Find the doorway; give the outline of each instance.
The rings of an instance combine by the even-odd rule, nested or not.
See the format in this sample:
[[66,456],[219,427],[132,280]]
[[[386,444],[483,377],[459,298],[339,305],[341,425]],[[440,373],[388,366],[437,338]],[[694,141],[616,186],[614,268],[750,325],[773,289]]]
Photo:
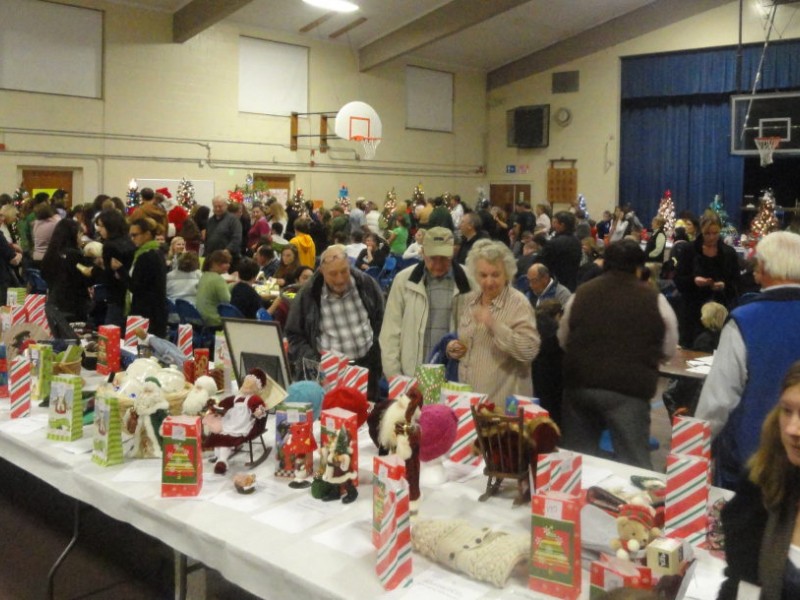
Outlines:
[[22,182],[25,189],[33,196],[37,193],[42,192],[47,192],[51,197],[56,190],[61,189],[65,191],[66,195],[64,199],[66,209],[69,210],[72,206],[73,184],[73,169],[30,169],[24,168],[22,171]]
[[492,206],[498,206],[509,214],[513,212],[517,203],[524,201],[530,203],[531,195],[531,184],[490,184],[490,202]]
[[266,173],[254,173],[253,178],[254,184],[261,183],[265,184],[270,196],[274,196],[285,208],[291,196],[291,188],[293,180],[292,176],[275,175]]

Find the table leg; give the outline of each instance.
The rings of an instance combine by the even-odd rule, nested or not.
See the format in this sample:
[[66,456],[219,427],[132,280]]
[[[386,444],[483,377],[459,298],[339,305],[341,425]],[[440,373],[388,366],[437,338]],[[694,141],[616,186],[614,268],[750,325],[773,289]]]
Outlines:
[[54,597],[54,579],[57,571],[77,542],[80,529],[80,515],[81,503],[78,499],[73,499],[73,534],[72,538],[62,553],[55,562],[48,573],[47,593],[47,597],[52,600]]
[[[188,566],[188,557],[177,550],[174,550],[174,596],[175,600],[186,600],[188,591],[188,574],[205,567],[202,563],[198,562]],[[205,597],[205,589],[203,586],[203,597]]]

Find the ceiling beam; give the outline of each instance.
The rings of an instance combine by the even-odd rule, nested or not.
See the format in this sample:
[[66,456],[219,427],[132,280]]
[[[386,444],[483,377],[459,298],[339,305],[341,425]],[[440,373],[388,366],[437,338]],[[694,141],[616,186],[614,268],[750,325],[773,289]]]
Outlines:
[[196,35],[249,4],[252,0],[227,0],[223,2],[216,0],[192,0],[191,2],[177,11],[173,15],[173,43],[184,43]]
[[487,74],[487,89],[491,90],[562,65],[667,26],[728,3],[731,0],[656,0],[656,1],[626,14],[491,71]]
[[452,0],[452,1],[408,24],[366,45],[359,50],[359,70],[364,72],[432,43],[440,40],[516,7],[530,0]]

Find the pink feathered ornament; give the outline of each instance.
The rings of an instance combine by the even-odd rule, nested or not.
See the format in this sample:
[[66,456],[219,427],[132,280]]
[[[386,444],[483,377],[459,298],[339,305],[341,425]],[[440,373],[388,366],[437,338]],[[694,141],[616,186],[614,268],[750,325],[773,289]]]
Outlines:
[[420,447],[420,459],[424,462],[430,461],[440,457],[449,451],[455,441],[457,432],[457,418],[453,410],[449,406],[438,404],[422,406],[419,422],[421,432]]

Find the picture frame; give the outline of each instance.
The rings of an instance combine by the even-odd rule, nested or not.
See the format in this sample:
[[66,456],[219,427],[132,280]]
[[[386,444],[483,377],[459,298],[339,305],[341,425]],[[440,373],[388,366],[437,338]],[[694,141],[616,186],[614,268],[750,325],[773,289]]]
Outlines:
[[229,348],[233,370],[237,381],[241,382],[248,371],[255,367],[260,368],[280,386],[285,390],[291,383],[291,378],[288,366],[288,358],[284,347],[282,331],[279,324],[273,321],[262,321],[232,318],[223,318],[223,330]]

